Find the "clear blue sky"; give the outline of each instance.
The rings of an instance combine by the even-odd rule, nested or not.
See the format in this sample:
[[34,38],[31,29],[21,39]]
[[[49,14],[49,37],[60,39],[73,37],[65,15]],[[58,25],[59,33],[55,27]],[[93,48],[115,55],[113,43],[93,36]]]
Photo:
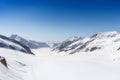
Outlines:
[[63,40],[71,36],[85,36],[93,34],[97,32],[110,31],[117,30],[115,31],[120,31],[120,1],[118,0],[0,0],[0,34],[2,34],[8,36],[12,34],[17,34],[26,38],[35,40],[40,41],[58,41]]

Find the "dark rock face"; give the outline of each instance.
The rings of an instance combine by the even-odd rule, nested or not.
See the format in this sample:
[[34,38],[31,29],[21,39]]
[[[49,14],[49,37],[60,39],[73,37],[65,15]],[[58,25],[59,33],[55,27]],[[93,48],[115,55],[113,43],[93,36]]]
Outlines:
[[[1,37],[2,41],[0,41],[0,47],[14,50],[20,51],[26,53],[33,54],[30,49],[30,48],[23,44],[22,44],[19,42],[15,40],[11,39],[8,37],[1,35],[0,34],[0,39]],[[18,46],[22,46],[20,47],[22,48],[18,47]],[[17,46],[15,45],[19,45]],[[11,43],[13,44],[10,44]]]
[[4,66],[8,68],[6,59],[5,58],[0,56],[0,61]]
[[119,48],[116,50],[120,50],[120,46]]
[[[74,50],[72,51],[68,54],[73,54],[77,52],[82,51],[82,50],[85,52],[91,51],[91,52],[97,49],[100,49],[100,47],[93,47],[90,49],[86,47],[96,39],[92,38],[97,36],[97,34],[96,34],[92,36],[88,41],[84,42],[81,41],[85,38],[80,38],[74,41],[66,41],[62,43],[58,46],[55,48],[58,49],[59,52],[64,51],[66,52],[70,50]],[[74,43],[75,42],[78,41],[80,42],[71,46],[68,46]],[[84,49],[85,49],[86,50],[84,50]]]
[[33,49],[35,49],[45,47],[49,47],[49,45],[47,43],[43,42],[37,42],[32,40],[28,40],[21,37],[17,35],[11,35],[10,39],[14,40],[20,43],[20,44],[25,45],[30,48]]
[[65,52],[69,50],[66,50],[66,47],[72,43],[74,42],[72,41],[66,41],[64,42],[58,46],[53,49],[56,50],[58,49],[60,51],[58,52],[65,51]]
[[89,41],[88,40],[85,44],[84,42],[84,46],[83,44],[79,49],[80,50],[85,48],[90,42],[94,41],[94,39],[93,39]]
[[[79,39],[82,39],[82,37],[79,38],[75,36],[73,37],[71,37],[67,39],[61,43],[59,43],[55,45],[54,44],[53,51],[56,50],[58,50],[60,52],[65,51],[66,52],[75,48],[76,47],[78,46],[76,45],[75,45],[71,47],[68,46]],[[69,48],[69,49],[68,50],[68,48]]]
[[25,45],[20,43],[20,42],[13,40],[12,41],[18,44],[23,47],[26,51],[22,50],[20,51],[28,53],[33,54],[29,47],[28,47]]
[[65,50],[66,51],[64,48],[70,44],[72,43],[72,41],[68,41],[66,42],[65,42],[62,44],[61,45],[59,48],[60,51],[64,51]]
[[90,50],[91,52],[98,49],[102,49],[99,47],[92,47]]
[[6,47],[7,45],[3,43],[0,42],[0,47]]
[[[83,44],[78,48],[74,51],[69,54],[73,54],[77,52],[78,52],[86,47],[90,42],[94,41],[94,39],[93,39],[89,41],[87,41],[87,42]],[[89,50],[85,51],[86,52]]]
[[90,38],[94,38],[99,34],[95,34],[90,37]]

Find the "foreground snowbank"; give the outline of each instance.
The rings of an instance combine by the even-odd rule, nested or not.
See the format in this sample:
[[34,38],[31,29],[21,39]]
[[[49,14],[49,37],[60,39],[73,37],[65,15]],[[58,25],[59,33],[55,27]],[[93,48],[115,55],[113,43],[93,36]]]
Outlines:
[[31,66],[35,59],[34,60],[34,56],[27,54],[17,51],[6,49],[0,48],[0,56],[2,56],[6,58],[8,67],[7,69],[3,64],[0,63],[0,80],[34,80],[32,75],[31,74]]
[[34,80],[120,80],[120,64],[119,59],[120,55],[119,52],[114,52],[106,51],[102,52],[88,53],[79,53],[72,55],[67,55],[67,53],[58,53],[52,52],[48,49],[42,48],[44,49],[36,50],[37,55],[40,57],[40,60],[36,62],[33,66],[33,72],[35,76],[36,79]]
[[1,64],[0,65],[0,79],[3,80],[120,80],[120,56],[119,52],[109,51],[109,50],[101,52],[97,51],[93,53],[77,53],[73,55],[68,55],[68,53],[60,53],[52,52],[50,48],[43,48],[35,50],[31,50],[37,55],[35,56],[31,55],[22,53],[20,52],[7,49],[1,49],[0,47],[0,56],[2,56],[6,58],[7,59],[8,67],[10,69],[4,68],[6,67]]

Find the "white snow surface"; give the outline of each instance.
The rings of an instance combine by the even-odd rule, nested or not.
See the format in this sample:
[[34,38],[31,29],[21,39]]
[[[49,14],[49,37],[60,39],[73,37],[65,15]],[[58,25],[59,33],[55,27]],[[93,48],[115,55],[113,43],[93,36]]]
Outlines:
[[52,52],[50,48],[43,48],[31,50],[35,53],[36,56],[31,55],[16,51],[5,49],[0,48],[0,56],[2,56],[6,58],[8,64],[8,68],[10,69],[5,68],[0,62],[0,80],[120,80],[120,54],[119,54],[120,52],[107,50],[102,51],[90,52],[81,52],[71,55],[66,54],[68,53],[60,53]]

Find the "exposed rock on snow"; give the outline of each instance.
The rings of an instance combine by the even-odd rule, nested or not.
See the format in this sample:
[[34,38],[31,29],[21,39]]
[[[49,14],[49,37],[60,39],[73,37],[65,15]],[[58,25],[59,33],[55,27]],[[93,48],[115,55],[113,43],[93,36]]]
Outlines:
[[39,42],[31,40],[28,40],[21,37],[17,35],[11,35],[10,39],[11,38],[13,40],[15,40],[22,44],[27,46],[28,47],[32,49],[35,49],[45,47],[49,47],[49,45],[47,43],[43,42]]
[[5,58],[1,56],[0,57],[0,61],[5,67],[9,67],[7,65],[7,62]]
[[98,50],[102,50],[110,48],[108,49],[113,50],[119,50],[120,38],[120,32],[114,31],[110,32],[101,32],[93,35],[89,37],[85,37],[73,39],[68,39],[64,41],[60,44],[53,48],[55,49],[52,50],[56,51],[61,52],[67,52],[71,54],[73,54],[77,52],[90,52]]
[[11,39],[8,37],[1,35],[0,36],[0,47],[3,48],[15,50],[20,51],[26,53],[33,54],[30,49],[30,48],[23,44],[22,44],[19,42],[15,40]]

